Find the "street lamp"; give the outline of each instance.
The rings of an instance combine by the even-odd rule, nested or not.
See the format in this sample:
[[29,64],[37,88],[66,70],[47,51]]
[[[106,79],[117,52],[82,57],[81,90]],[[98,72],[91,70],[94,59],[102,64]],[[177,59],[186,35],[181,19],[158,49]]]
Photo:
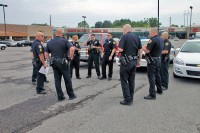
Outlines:
[[3,6],[4,19],[5,32],[5,38],[7,38],[6,27],[5,12],[4,6],[5,7],[9,7],[7,5],[1,4],[0,5],[1,6]]
[[158,36],[159,34],[159,0],[158,1],[158,25],[157,23],[158,31]]
[[86,24],[85,20],[86,16],[82,16],[82,17],[84,20],[84,31],[85,33],[85,28]]
[[191,11],[190,18],[190,36],[191,34],[191,27],[192,15],[192,11],[193,7],[191,5],[190,7]]

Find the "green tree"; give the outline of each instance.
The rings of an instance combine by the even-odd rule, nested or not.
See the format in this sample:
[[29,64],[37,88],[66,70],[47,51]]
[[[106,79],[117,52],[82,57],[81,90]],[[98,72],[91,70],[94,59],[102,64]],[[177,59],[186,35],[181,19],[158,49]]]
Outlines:
[[177,25],[173,24],[169,27],[180,27]]
[[46,23],[42,24],[34,23],[30,25],[44,26],[50,26]]
[[104,24],[100,21],[99,21],[95,23],[95,28],[102,28],[102,24]]
[[[150,18],[149,19],[149,23],[150,27],[157,27],[158,22],[157,18],[152,18],[154,17]],[[161,25],[161,23],[158,24]]]
[[78,23],[78,27],[83,27],[88,28],[89,26],[89,24],[85,21],[80,22]]
[[113,22],[113,26],[111,27],[116,28],[120,28],[125,24],[131,24],[131,20],[129,19],[122,19],[120,20],[116,20]]
[[112,25],[111,21],[105,20],[102,24],[102,28],[111,28],[112,26]]

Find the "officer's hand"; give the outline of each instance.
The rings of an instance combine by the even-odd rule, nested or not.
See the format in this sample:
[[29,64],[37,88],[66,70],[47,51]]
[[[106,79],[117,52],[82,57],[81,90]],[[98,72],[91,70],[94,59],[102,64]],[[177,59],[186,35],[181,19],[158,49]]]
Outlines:
[[112,60],[112,56],[109,56],[109,60]]
[[97,47],[95,47],[95,46],[91,46],[92,49]]
[[43,66],[44,66],[45,69],[47,66],[46,62]]
[[140,67],[140,62],[139,60],[136,67]]

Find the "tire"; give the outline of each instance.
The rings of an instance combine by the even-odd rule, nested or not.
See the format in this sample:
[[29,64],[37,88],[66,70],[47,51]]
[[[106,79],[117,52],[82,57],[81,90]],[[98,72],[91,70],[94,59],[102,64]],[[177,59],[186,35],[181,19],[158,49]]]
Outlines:
[[173,71],[173,77],[175,78],[179,78],[181,77],[177,76]]
[[2,46],[1,49],[1,50],[5,50],[6,47]]

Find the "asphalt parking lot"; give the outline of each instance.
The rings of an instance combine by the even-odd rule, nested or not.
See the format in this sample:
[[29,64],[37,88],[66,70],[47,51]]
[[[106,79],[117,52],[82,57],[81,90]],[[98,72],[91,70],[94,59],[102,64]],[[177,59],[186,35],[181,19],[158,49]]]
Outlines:
[[[32,65],[29,51],[30,47],[8,47],[6,50],[0,51],[0,62],[1,66],[0,73],[0,128],[0,133],[21,133],[25,132],[34,133],[100,133],[155,133],[200,133],[200,84],[199,79],[189,79],[187,78],[173,79],[172,63],[170,66],[170,79],[169,90],[165,91],[163,95],[158,95],[156,100],[152,101],[147,101],[142,98],[148,94],[148,80],[146,70],[145,68],[138,69],[136,75],[136,85],[133,105],[129,106],[123,106],[118,103],[122,98],[121,86],[119,79],[119,66],[115,64],[114,69],[113,80],[109,81],[105,80],[101,81],[97,79],[96,73],[94,69],[92,71],[92,79],[86,79],[87,73],[87,63],[81,63],[80,72],[81,80],[76,79],[74,75],[72,79],[74,91],[77,95],[77,99],[70,101],[67,99],[62,102],[57,102],[57,99],[55,91],[53,73],[51,68],[47,77],[50,83],[44,85],[48,95],[36,95],[35,86],[31,84],[31,79]],[[185,40],[179,40],[181,41],[172,42],[176,48],[180,47]],[[62,84],[65,95],[67,97],[64,84]]]

